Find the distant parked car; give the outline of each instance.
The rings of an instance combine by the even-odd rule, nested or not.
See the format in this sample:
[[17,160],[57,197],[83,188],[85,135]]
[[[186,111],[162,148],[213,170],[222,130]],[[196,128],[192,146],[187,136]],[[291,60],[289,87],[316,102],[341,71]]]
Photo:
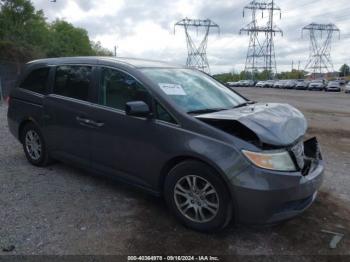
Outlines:
[[225,84],[229,87],[237,87],[238,86],[238,82],[228,82]]
[[274,80],[269,80],[265,82],[265,86],[269,88],[273,88],[274,87],[274,83],[277,81]]
[[284,89],[288,88],[287,87],[288,81],[290,80],[282,80],[280,84],[279,88]]
[[307,90],[308,88],[309,82],[304,80],[298,80],[298,81],[295,87],[294,88],[294,89],[299,90]]
[[246,87],[254,87],[255,85],[255,81],[253,80],[245,80],[244,85]]
[[285,88],[290,89],[294,89],[297,83],[296,80],[290,80],[286,81],[286,82],[284,86]]
[[341,92],[341,89],[339,81],[332,81],[330,82],[329,82],[325,89],[326,92]]
[[241,87],[242,86],[242,82],[238,81],[236,82],[235,83],[236,88],[237,87]]
[[280,85],[284,82],[281,80],[277,81],[276,80],[273,86],[275,88],[280,88]]
[[345,85],[346,84],[346,80],[343,78],[339,78],[335,81],[339,82],[340,85]]
[[264,88],[266,86],[266,82],[264,81],[259,81],[256,85],[256,87]]
[[308,87],[308,90],[312,91],[316,90],[321,91],[325,90],[325,85],[324,80],[315,80],[311,81],[311,82]]
[[344,91],[345,89],[345,93],[350,93],[350,83],[348,83],[345,87]]
[[247,87],[248,85],[247,86],[247,81],[245,80],[240,80],[237,84],[238,87]]

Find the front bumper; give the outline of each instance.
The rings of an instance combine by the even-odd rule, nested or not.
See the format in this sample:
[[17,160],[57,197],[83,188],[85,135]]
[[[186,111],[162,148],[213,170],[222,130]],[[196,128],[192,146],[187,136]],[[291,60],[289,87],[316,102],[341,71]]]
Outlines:
[[307,89],[312,90],[324,90],[325,88],[321,86],[309,86],[309,88]]
[[336,88],[328,87],[327,86],[326,91],[331,92],[340,92],[341,90],[341,88]]
[[[245,170],[239,175],[231,179],[231,190],[234,200],[237,222],[248,224],[270,224],[289,219],[300,214],[308,208],[315,200],[319,189],[322,183],[324,171],[324,163],[317,148],[311,148],[314,152],[314,159],[310,159],[310,164],[307,172],[278,172],[266,170],[251,166]],[[310,148],[305,147],[305,152],[310,155]]]

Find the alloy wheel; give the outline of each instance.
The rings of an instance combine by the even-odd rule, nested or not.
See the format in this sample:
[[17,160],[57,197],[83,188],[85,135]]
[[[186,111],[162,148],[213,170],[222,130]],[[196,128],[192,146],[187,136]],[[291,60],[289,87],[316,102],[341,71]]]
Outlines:
[[42,145],[40,137],[37,132],[36,132],[33,130],[28,130],[28,131],[25,136],[25,143],[26,149],[30,157],[31,158],[36,161],[40,159],[42,152]]
[[193,175],[188,175],[181,178],[176,184],[174,188],[174,199],[177,207],[181,214],[191,220],[198,223],[205,223],[213,220],[216,216],[219,210],[219,199],[217,191],[211,183],[205,179],[199,176]]

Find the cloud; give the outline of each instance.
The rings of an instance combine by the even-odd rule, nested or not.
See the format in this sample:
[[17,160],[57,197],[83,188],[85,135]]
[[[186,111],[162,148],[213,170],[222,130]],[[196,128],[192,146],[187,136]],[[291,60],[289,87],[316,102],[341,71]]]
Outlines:
[[98,1],[88,0],[76,0],[77,3],[80,8],[85,11],[89,11],[94,7],[97,5],[98,5]]
[[[33,0],[34,5],[39,9],[43,9],[49,20],[53,20],[57,18],[65,19],[77,26],[87,29],[91,38],[96,41],[101,41],[102,45],[110,49],[117,45],[119,55],[157,59],[171,61],[177,63],[185,63],[187,54],[185,36],[182,30],[178,30],[174,36],[173,27],[174,23],[185,17],[204,19],[209,18],[221,26],[221,35],[211,34],[209,38],[207,54],[213,73],[235,70],[243,70],[248,46],[248,35],[238,35],[240,29],[250,22],[249,12],[245,12],[245,18],[242,17],[244,6],[248,4],[250,0],[175,0],[171,1],[157,0],[101,0],[97,1],[89,0],[57,0],[56,4],[46,0]],[[275,41],[276,60],[279,70],[290,70],[292,61],[296,64],[300,61],[303,67],[309,55],[309,43],[307,37],[301,38],[301,31],[302,27],[312,22],[324,23],[335,22],[345,35],[349,35],[350,31],[349,15],[350,5],[347,0],[338,0],[331,3],[327,0],[312,1],[302,0],[275,1],[282,8],[282,20],[277,13],[274,20],[284,32],[284,37],[276,36]],[[334,41],[332,56],[336,70],[348,59],[347,48],[350,37]],[[199,40],[195,33],[194,38]],[[261,17],[259,12],[256,17]]]

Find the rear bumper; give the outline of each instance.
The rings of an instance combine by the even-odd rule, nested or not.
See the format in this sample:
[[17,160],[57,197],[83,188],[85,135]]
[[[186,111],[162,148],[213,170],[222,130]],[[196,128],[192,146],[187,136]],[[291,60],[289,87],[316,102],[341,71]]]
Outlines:
[[237,222],[245,224],[270,224],[289,219],[298,215],[310,207],[317,197],[317,193],[322,183],[324,174],[324,161],[315,159],[311,163],[307,174],[303,176],[302,172],[277,172],[260,169],[252,166],[248,168],[239,175],[231,180],[231,190],[234,200]]

